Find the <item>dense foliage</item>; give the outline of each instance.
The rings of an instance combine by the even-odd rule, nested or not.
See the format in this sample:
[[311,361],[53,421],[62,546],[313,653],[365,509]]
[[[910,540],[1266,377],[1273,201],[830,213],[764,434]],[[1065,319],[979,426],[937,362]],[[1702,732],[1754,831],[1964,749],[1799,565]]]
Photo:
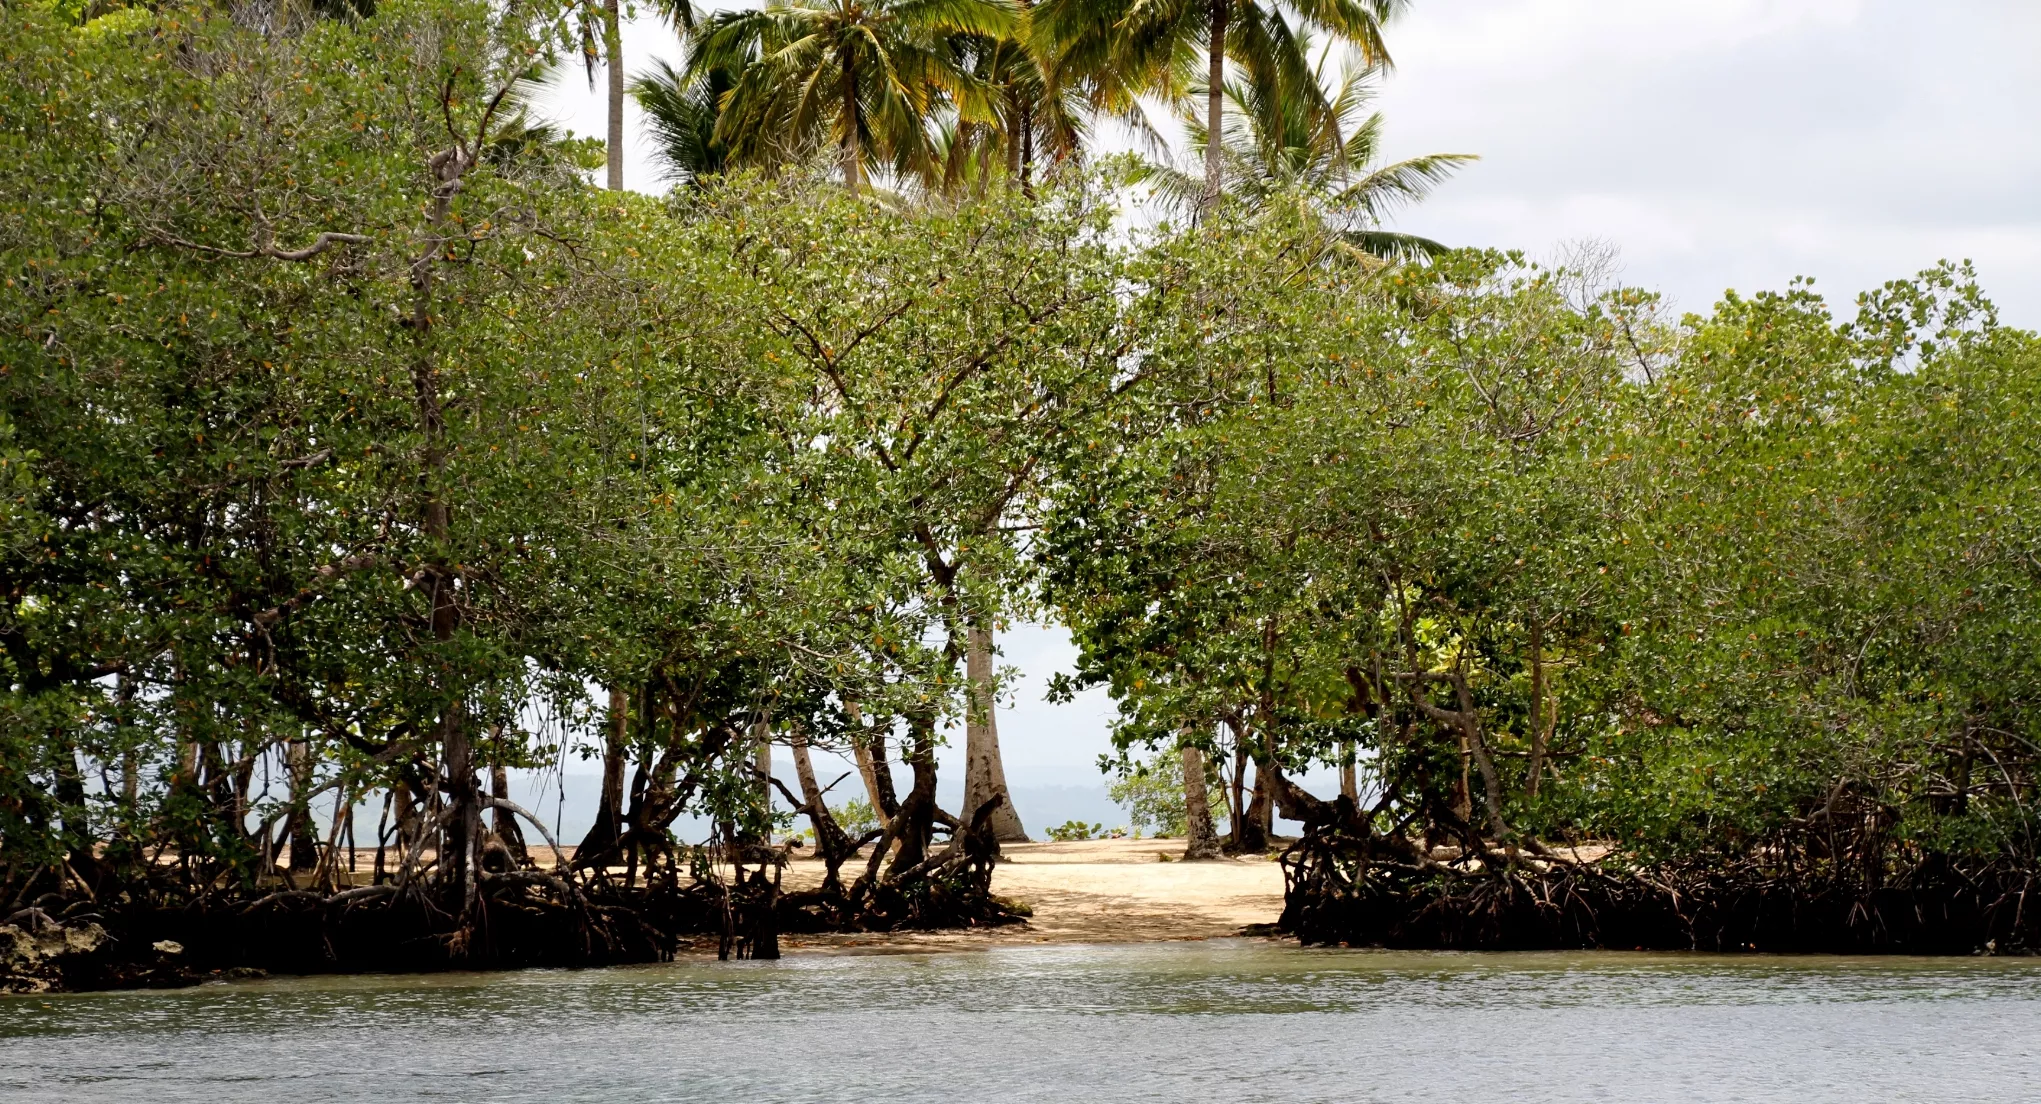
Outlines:
[[[1122,745],[1192,743],[1233,756],[1234,843],[1260,847],[1274,810],[1332,832],[1358,833],[1434,874],[1438,845],[1497,869],[1563,841],[1683,869],[1740,867],[1869,893],[1928,871],[2032,870],[2037,625],[2036,529],[2016,504],[2035,496],[2037,348],[2033,335],[2002,329],[1964,270],[1944,267],[1864,296],[1853,319],[1839,322],[1810,287],[1724,301],[1711,317],[1668,321],[1650,297],[1501,255],[1459,254],[1428,268],[1360,279],[1328,266],[1270,297],[1267,315],[1232,314],[1238,372],[1152,414],[1171,428],[1131,444],[1060,503],[1042,552],[1053,595],[1085,652],[1080,682],[1107,683],[1122,706]],[[1313,763],[1359,765],[1343,813],[1298,790],[1284,775]],[[1985,897],[2015,917],[2019,879]],[[1252,802],[1240,803],[1248,762],[1258,764]]]
[[[1499,869],[1570,843],[1635,863],[1849,864],[1863,880],[1931,861],[2031,871],[2041,646],[2037,341],[2000,325],[1964,269],[1945,267],[1865,296],[1846,321],[1804,284],[1674,321],[1651,296],[1500,253],[1462,252],[1391,267],[1352,248],[1367,220],[1329,218],[1322,193],[1205,206],[1197,227],[1127,231],[1115,176],[1076,169],[912,208],[860,194],[867,156],[929,163],[930,149],[809,114],[788,124],[847,175],[844,189],[804,162],[767,176],[700,176],[666,200],[592,188],[580,148],[524,117],[529,81],[572,40],[577,10],[395,0],[333,18],[172,5],[86,14],[41,2],[0,8],[0,587],[0,912],[419,896],[455,960],[504,895],[579,909],[597,885],[699,884],[770,832],[769,783],[806,814],[830,873],[820,923],[926,920],[938,874],[983,879],[1007,806],[990,728],[992,631],[1005,618],[1051,613],[1075,633],[1083,661],[1067,684],[1110,687],[1122,748],[1156,747],[1198,783],[1154,805],[1196,837],[1216,806],[1236,847],[1261,847],[1275,811],[1434,862],[1439,847]],[[504,772],[580,753],[603,760],[602,811],[571,862],[525,854],[542,822],[507,799]],[[812,746],[856,759],[868,799],[857,818],[832,816],[807,760]],[[938,809],[933,744],[950,717],[973,732],[965,807]],[[726,23],[730,63],[821,7]],[[1288,780],[1314,763],[1350,771],[1349,793],[1328,804]],[[761,738],[794,751],[798,789],[753,770]],[[672,829],[689,812],[717,824],[717,851],[689,851]],[[760,117],[790,117],[784,89],[758,75],[745,94]],[[844,120],[892,102],[845,77]],[[983,94],[962,59],[944,58],[950,95]],[[705,148],[756,149],[676,115]],[[890,777],[889,746],[914,774],[903,795]],[[898,27],[903,58],[934,30]],[[847,889],[837,869],[878,841]]]

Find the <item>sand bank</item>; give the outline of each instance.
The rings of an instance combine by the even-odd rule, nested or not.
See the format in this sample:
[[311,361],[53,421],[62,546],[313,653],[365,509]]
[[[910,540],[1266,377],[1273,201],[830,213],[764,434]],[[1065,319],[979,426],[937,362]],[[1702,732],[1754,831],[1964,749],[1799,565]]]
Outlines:
[[[1075,943],[1188,940],[1237,935],[1244,926],[1274,922],[1282,908],[1283,882],[1279,864],[1264,858],[1226,859],[1189,863],[1161,860],[1181,855],[1182,840],[1119,840],[1008,844],[994,874],[993,891],[1029,904],[1035,915],[1027,925],[983,931],[809,936],[788,936],[782,939],[787,950],[873,951],[954,948],[1040,942]],[[786,871],[787,888],[818,885],[823,873],[819,861],[798,858]]]

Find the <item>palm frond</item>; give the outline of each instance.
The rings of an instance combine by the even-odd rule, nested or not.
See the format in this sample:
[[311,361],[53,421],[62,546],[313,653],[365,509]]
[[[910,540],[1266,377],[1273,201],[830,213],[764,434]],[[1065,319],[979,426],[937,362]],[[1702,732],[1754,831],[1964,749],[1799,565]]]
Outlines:
[[1375,168],[1329,198],[1333,206],[1359,211],[1376,222],[1400,206],[1421,201],[1465,165],[1479,159],[1477,155],[1455,154],[1436,154],[1412,158]]
[[1350,255],[1356,255],[1376,261],[1397,264],[1421,263],[1450,252],[1450,247],[1434,240],[1413,235],[1375,229],[1342,231],[1339,236],[1340,243]]
[[697,69],[683,73],[664,61],[656,61],[650,71],[633,80],[629,90],[645,116],[656,160],[668,176],[685,182],[724,171],[729,151],[715,136],[722,100],[732,83],[729,71],[718,69]]

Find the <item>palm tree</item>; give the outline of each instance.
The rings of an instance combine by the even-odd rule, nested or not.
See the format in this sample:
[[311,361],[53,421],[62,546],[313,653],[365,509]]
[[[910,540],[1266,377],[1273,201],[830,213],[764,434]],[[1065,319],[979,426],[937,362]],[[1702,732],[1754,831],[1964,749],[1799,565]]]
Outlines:
[[[626,87],[621,30],[622,15],[619,0],[586,0],[576,8],[582,44],[582,53],[590,89],[594,90],[598,65],[607,69],[606,108],[606,187],[610,190],[623,190],[624,106]],[[653,0],[653,9],[685,34],[694,24],[693,0]],[[353,0],[357,3],[368,3],[372,0]]]
[[961,118],[955,108],[946,108],[931,120],[932,175],[923,182],[927,190],[950,193],[982,191],[1001,172],[1031,195],[1035,162],[1042,156],[1059,162],[1076,153],[1085,137],[1084,104],[1070,89],[1054,85],[1032,44],[1025,39],[955,35],[947,41],[956,68],[969,74],[975,87],[984,89],[992,118],[984,122]]
[[[1244,69],[1250,82],[1265,88],[1315,94],[1306,45],[1293,31],[1286,9],[1302,27],[1320,29],[1347,41],[1369,65],[1385,69],[1392,63],[1382,37],[1382,26],[1407,6],[1407,0],[1044,0],[1036,10],[1037,37],[1056,60],[1051,78],[1060,83],[1085,85],[1095,106],[1123,114],[1137,112],[1136,97],[1154,92],[1172,101],[1185,93],[1199,94],[1192,85],[1200,50],[1206,66],[1202,88],[1206,132],[1222,132],[1229,56]],[[1201,208],[1207,208],[1223,194],[1224,143],[1206,145]]]
[[721,102],[735,84],[735,75],[724,69],[701,69],[677,70],[663,61],[656,61],[652,70],[633,81],[631,91],[645,117],[654,148],[654,156],[670,177],[688,182],[722,173],[728,165],[728,150],[716,134]]
[[943,107],[972,124],[995,122],[994,90],[970,70],[968,53],[954,48],[958,36],[998,41],[1019,37],[1027,19],[1014,0],[770,0],[764,9],[719,13],[700,26],[690,60],[690,75],[720,70],[736,74],[735,83],[722,101],[715,133],[733,163],[775,163],[803,158],[827,145],[834,147],[847,188],[861,192],[876,165],[899,175],[929,176],[934,165],[929,120]]
[[[1370,110],[1377,69],[1347,67],[1334,88],[1325,89],[1320,74],[1312,74],[1314,93],[1300,95],[1262,82],[1236,80],[1226,85],[1219,142],[1211,142],[1209,126],[1191,109],[1183,118],[1192,151],[1209,167],[1215,155],[1225,168],[1226,192],[1254,210],[1284,201],[1298,204],[1308,217],[1340,235],[1349,250],[1379,260],[1400,261],[1436,255],[1447,248],[1431,239],[1381,229],[1385,217],[1399,206],[1420,201],[1477,155],[1434,154],[1381,164],[1384,116]],[[1204,203],[1209,181],[1164,164],[1149,163],[1141,174],[1164,200],[1192,209]]]

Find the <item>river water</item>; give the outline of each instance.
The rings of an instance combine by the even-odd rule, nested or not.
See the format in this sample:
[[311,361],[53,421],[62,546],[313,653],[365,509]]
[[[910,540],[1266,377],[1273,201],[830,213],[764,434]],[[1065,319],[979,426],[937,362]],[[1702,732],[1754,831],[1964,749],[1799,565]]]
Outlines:
[[1385,1101],[1792,1101],[2041,1101],[2041,962],[2008,959],[1736,958],[1626,953],[1469,954],[1300,949],[1244,939],[1201,943],[1017,947],[949,954],[805,955],[767,963],[696,961],[625,969],[393,977],[279,978],[170,991],[0,998],[0,1101],[301,1104],[330,1101],[738,1102],[743,1101]]

